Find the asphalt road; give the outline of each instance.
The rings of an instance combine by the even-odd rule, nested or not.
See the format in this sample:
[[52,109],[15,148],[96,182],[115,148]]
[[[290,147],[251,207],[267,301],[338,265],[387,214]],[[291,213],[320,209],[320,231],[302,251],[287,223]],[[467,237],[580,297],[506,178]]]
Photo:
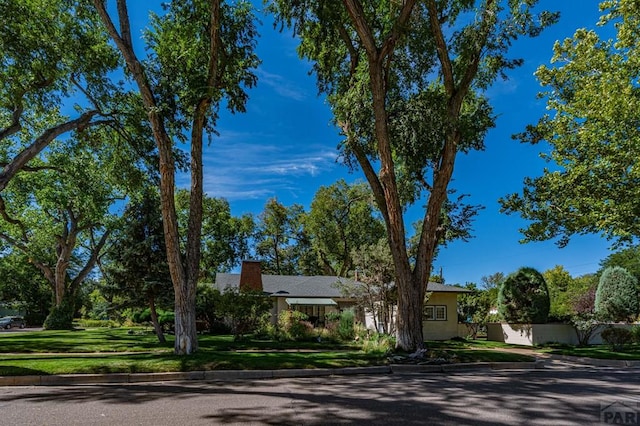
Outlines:
[[640,409],[640,370],[619,370],[595,368],[577,369],[433,374],[314,377],[310,378],[261,380],[229,383],[183,382],[25,387],[0,387],[0,425],[203,425],[220,424],[287,425],[369,424],[391,425],[578,425],[603,424],[601,420],[623,419],[628,424]]

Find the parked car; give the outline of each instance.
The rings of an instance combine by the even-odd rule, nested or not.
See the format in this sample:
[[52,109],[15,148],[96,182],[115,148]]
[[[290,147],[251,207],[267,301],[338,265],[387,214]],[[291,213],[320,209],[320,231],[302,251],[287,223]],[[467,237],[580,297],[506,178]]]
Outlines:
[[5,316],[7,317],[0,318],[0,329],[9,329],[13,327],[25,328],[26,324],[24,318],[19,316]]

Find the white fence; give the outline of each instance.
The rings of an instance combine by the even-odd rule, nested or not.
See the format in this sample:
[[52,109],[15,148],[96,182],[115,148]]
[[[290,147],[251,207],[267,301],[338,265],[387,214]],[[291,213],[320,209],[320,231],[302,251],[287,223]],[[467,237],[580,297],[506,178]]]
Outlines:
[[[513,344],[530,346],[548,343],[562,343],[575,345],[578,344],[578,338],[574,327],[568,324],[521,324],[491,323],[487,325],[487,340]],[[625,328],[630,329],[635,324],[601,324],[592,335],[589,344],[602,344],[601,331],[611,326],[618,328]]]

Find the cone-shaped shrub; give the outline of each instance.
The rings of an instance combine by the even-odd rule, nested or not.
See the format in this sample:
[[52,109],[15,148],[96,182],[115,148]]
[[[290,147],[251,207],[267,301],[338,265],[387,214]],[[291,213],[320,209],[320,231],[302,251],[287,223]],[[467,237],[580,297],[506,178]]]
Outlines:
[[638,315],[639,307],[639,297],[637,279],[625,269],[621,267],[610,267],[605,269],[600,278],[595,300],[595,312],[601,320],[608,321],[632,321]]
[[550,301],[549,294],[545,279],[537,270],[525,266],[507,277],[500,287],[498,298],[498,310],[503,319],[507,322],[512,323],[546,323],[548,318],[550,307]]

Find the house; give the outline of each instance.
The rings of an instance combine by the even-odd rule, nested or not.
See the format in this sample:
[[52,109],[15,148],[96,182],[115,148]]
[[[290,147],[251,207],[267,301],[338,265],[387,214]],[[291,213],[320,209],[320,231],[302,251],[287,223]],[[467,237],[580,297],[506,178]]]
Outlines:
[[423,335],[426,340],[445,340],[459,336],[458,325],[457,300],[458,294],[471,292],[470,290],[455,286],[442,284],[433,282],[429,282],[427,286],[427,291],[430,295],[424,307],[423,330]]
[[305,313],[314,325],[323,325],[325,315],[333,312],[337,313],[356,306],[356,300],[343,296],[338,286],[341,281],[352,281],[347,279],[334,276],[306,276],[274,275],[262,274],[260,270],[260,262],[244,260],[242,264],[241,274],[217,273],[214,287],[221,291],[227,288],[233,288],[248,289],[263,292],[274,299],[274,308],[272,312],[272,323],[276,323],[280,312],[291,309]]
[[[276,324],[280,312],[291,309],[305,313],[314,325],[323,326],[325,315],[333,312],[339,312],[357,306],[357,299],[343,296],[338,285],[342,282],[354,282],[350,279],[333,276],[298,276],[261,274],[260,262],[244,260],[240,274],[217,273],[214,287],[223,292],[227,288],[238,288],[263,292],[274,299],[271,322]],[[423,334],[426,340],[445,340],[458,335],[457,295],[470,291],[459,287],[429,282],[427,288],[430,296],[425,308],[425,317],[423,323]],[[371,328],[370,324],[362,310],[356,310],[356,318]]]

